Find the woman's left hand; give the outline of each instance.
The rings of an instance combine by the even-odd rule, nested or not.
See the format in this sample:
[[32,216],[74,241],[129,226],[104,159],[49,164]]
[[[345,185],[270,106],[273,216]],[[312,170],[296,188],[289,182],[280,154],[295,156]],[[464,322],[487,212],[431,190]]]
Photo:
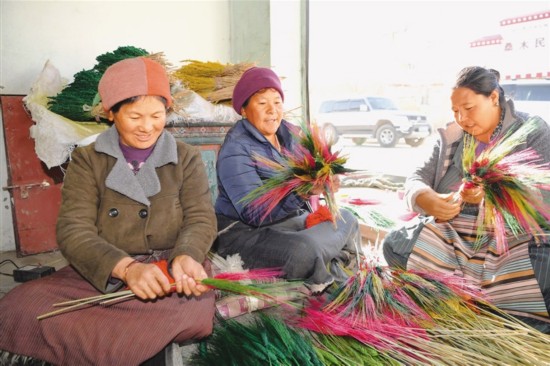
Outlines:
[[172,275],[175,281],[176,289],[177,293],[183,293],[188,296],[192,295],[199,296],[203,293],[209,290],[210,287],[200,284],[200,280],[204,279],[208,277],[203,266],[188,255],[180,255],[173,260],[171,265]]

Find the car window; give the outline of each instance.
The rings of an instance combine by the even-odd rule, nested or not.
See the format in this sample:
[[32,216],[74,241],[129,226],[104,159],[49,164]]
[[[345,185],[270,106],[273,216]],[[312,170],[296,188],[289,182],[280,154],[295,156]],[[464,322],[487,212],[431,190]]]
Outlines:
[[550,101],[550,83],[547,85],[538,85],[528,84],[524,85],[508,84],[502,86],[505,91],[505,94],[511,98],[517,101]]
[[349,102],[349,111],[361,111],[360,106],[365,104],[363,100],[361,99],[354,99]]
[[331,101],[326,101],[328,102],[323,102],[320,108],[320,112],[323,113],[329,113],[333,111],[333,102]]
[[375,97],[369,97],[368,100],[373,109],[386,110],[396,110],[398,109],[391,99]]
[[348,100],[345,100],[341,101],[337,101],[335,104],[334,108],[334,112],[344,112],[349,110],[348,105],[349,104]]
[[546,85],[533,85],[531,89],[531,92],[529,96],[529,100],[536,101],[550,101],[550,84]]

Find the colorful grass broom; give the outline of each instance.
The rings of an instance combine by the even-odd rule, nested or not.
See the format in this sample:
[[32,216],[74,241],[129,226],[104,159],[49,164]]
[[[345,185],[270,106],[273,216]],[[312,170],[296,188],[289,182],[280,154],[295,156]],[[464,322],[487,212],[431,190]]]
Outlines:
[[214,363],[218,365],[256,365],[260,364],[287,365],[414,365],[419,364],[442,365],[505,365],[518,364],[545,365],[550,362],[550,336],[539,332],[497,309],[484,299],[481,292],[459,277],[431,272],[394,270],[387,267],[364,267],[326,298],[311,298],[297,312],[271,311],[242,322],[234,320],[221,322],[215,327],[213,335],[205,340],[193,356],[194,364],[205,365]]
[[339,209],[334,195],[333,176],[354,171],[344,167],[348,157],[340,156],[340,151],[331,152],[332,145],[325,140],[322,133],[316,124],[301,123],[299,131],[292,131],[296,142],[295,149],[291,151],[283,151],[284,160],[280,162],[274,161],[255,154],[254,158],[258,165],[273,171],[272,177],[264,181],[262,185],[251,192],[240,201],[247,204],[251,209],[263,222],[282,199],[293,192],[301,196],[308,197],[315,188],[322,188],[324,198],[331,214],[333,223],[340,216]]
[[508,249],[506,235],[507,229],[516,237],[521,234],[542,235],[545,229],[550,229],[550,205],[546,204],[542,198],[541,191],[550,191],[550,163],[542,161],[536,151],[530,148],[513,152],[517,147],[526,141],[527,136],[536,130],[536,119],[530,119],[492,142],[476,157],[476,151],[478,144],[472,136],[465,138],[463,157],[464,182],[462,188],[482,187],[485,195],[480,207],[477,225],[477,243],[480,243],[486,229],[490,229],[494,234],[496,241],[498,253],[505,253]]
[[[387,267],[374,266],[370,267],[364,266],[328,297],[326,301],[314,300],[303,310],[303,316],[291,320],[295,326],[328,336],[334,341],[343,342],[353,339],[363,345],[373,349],[400,364],[476,365],[483,364],[526,364],[541,365],[550,363],[550,336],[539,332],[493,306],[483,298],[482,293],[460,277],[432,272],[393,270]],[[361,364],[362,356],[357,351],[355,355],[347,353],[348,358],[358,357],[355,364]],[[331,347],[334,356],[338,356],[338,347]]]

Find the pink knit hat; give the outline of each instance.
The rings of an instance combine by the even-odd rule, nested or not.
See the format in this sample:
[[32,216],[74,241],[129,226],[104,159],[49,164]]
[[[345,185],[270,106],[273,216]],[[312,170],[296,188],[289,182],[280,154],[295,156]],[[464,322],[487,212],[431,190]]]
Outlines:
[[172,103],[169,80],[164,67],[158,63],[148,58],[142,57],[136,57],[122,60],[110,66],[103,75],[99,83],[98,88],[104,110],[108,112],[116,103],[135,96],[150,95],[162,96],[166,98],[168,108]]
[[267,68],[253,67],[244,72],[234,88],[232,100],[234,110],[240,115],[243,104],[254,94],[258,91],[265,88],[273,88],[277,90],[284,102],[284,94],[282,90],[280,79],[272,70]]

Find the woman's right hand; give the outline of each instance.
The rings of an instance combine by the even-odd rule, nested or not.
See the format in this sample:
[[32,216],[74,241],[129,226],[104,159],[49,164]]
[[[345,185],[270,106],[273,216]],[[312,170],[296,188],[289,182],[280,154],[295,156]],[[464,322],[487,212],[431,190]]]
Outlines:
[[114,276],[124,281],[132,292],[138,297],[145,300],[149,299],[151,300],[168,295],[171,291],[171,285],[168,279],[157,265],[149,263],[133,262],[132,258],[124,258],[116,265],[113,271]]
[[416,199],[416,204],[421,208],[422,208],[427,215],[432,216],[438,221],[448,221],[458,215],[461,209],[461,199],[456,199],[457,195],[453,192],[445,194],[438,193],[432,190],[430,190],[419,194]]
[[480,186],[469,185],[463,184],[460,189],[459,192],[463,202],[474,204],[480,204],[483,199],[485,195],[483,188]]
[[[334,175],[331,177],[331,181],[332,185],[331,186],[333,193],[337,193],[340,188],[341,184],[341,180],[339,175]],[[320,195],[324,193],[325,191],[325,186],[321,184],[322,185],[314,185],[309,193],[309,196]],[[306,197],[306,199],[308,198],[310,197]]]

